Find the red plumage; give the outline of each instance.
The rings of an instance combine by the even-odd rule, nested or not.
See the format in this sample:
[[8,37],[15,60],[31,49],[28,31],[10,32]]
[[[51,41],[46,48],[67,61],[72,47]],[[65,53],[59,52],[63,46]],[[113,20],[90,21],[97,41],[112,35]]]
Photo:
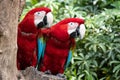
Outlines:
[[81,24],[85,22],[83,20],[78,18],[79,19],[75,18],[69,18],[64,20],[63,20],[58,23],[50,28],[49,30],[47,29],[42,30],[42,32],[44,36],[44,37],[46,40],[46,45],[43,59],[42,59],[39,70],[44,71],[42,72],[49,70],[50,70],[52,74],[54,74],[63,73],[65,68],[65,64],[68,56],[68,54],[70,50],[70,48],[74,48],[75,46],[75,39],[70,37],[68,33],[67,32],[68,24],[66,23],[73,22],[79,22],[77,23]]
[[37,47],[36,43],[37,45],[36,41],[37,37],[37,33],[27,33],[27,34],[23,32],[22,34],[22,32],[19,28],[18,31],[18,35],[17,42],[18,46],[17,57],[17,65],[18,69],[22,70],[26,68],[27,67],[32,66],[36,66],[37,61],[36,52],[36,45]]
[[41,7],[42,8],[37,8],[33,9],[27,13],[23,20],[22,20],[18,26],[18,30],[17,41],[18,48],[17,55],[17,68],[20,70],[24,70],[26,68],[30,66],[34,66],[35,67],[37,63],[37,39],[38,31],[40,35],[41,34],[40,30],[38,30],[36,25],[34,23],[34,13],[38,11],[45,11],[47,13],[51,11],[49,8]]
[[63,42],[59,42],[55,40],[53,39],[55,38],[49,38],[49,40],[47,40],[47,43],[44,56],[42,64],[40,70],[44,72],[45,71],[50,70],[52,73],[53,74],[63,73],[64,71],[64,67],[66,60],[68,56],[68,54],[70,47],[69,47],[71,42],[69,41]]

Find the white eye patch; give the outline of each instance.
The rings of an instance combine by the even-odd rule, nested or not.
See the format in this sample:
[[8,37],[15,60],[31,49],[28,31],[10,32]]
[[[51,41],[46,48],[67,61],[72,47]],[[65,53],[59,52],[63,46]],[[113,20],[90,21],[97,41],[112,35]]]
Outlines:
[[37,11],[39,12],[35,12],[34,15],[34,24],[37,26],[42,20],[43,22],[44,16],[45,18],[46,12],[44,11]]
[[74,32],[77,28],[79,24],[75,22],[72,22],[68,23],[68,34],[70,34]]

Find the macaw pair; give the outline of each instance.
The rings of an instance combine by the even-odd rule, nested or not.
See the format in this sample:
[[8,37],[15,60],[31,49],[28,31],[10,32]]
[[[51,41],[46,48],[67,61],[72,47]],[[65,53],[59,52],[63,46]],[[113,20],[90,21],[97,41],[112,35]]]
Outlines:
[[[48,72],[58,76],[61,75],[69,64],[71,60],[75,47],[75,38],[80,36],[81,40],[84,36],[85,32],[84,20],[79,18],[68,18],[63,20],[52,26],[51,26],[53,19],[53,17],[51,13],[51,10],[47,8],[35,8],[27,13],[27,14],[23,20],[18,26],[18,36],[17,41],[18,39],[17,45],[18,43],[17,61],[17,66],[19,70],[23,70],[27,67],[32,66],[37,67],[37,69],[44,72]],[[42,28],[44,27],[51,27],[49,28]]]

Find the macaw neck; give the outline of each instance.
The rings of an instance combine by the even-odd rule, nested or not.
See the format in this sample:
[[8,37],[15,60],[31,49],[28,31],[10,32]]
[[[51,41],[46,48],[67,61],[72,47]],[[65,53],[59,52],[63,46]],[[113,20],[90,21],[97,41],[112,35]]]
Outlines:
[[42,36],[49,37],[51,33],[51,28],[41,28],[38,32],[40,33],[37,35]]
[[70,40],[66,41],[64,41],[64,42],[59,40],[54,37],[51,36],[47,38],[46,37],[47,45],[50,45],[52,47],[50,48],[63,49],[69,49],[71,44],[70,45],[71,41]]
[[[67,29],[63,27],[53,27],[51,30],[51,36],[53,37],[57,40],[61,42],[65,42],[69,40],[70,37],[67,32]],[[60,29],[63,28],[65,29]]]
[[48,37],[55,42],[57,44],[64,44],[64,45],[69,43],[71,41],[69,39],[65,41],[57,39],[56,37],[50,36],[52,37]]
[[37,32],[37,28],[34,23],[34,19],[31,17],[27,18],[26,18],[21,22],[20,23],[18,26],[22,32],[29,33],[33,33],[33,34]]

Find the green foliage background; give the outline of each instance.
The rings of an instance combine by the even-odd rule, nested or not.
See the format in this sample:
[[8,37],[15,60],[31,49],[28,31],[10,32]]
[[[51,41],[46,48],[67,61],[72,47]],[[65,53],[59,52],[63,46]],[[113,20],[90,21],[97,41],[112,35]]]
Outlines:
[[26,5],[22,15],[21,17],[21,21],[22,19],[26,13],[27,12],[33,8],[37,7],[44,6],[51,8],[54,16],[54,23],[55,23],[65,18],[72,17],[81,17],[85,19],[85,23],[87,31],[86,32],[85,38],[82,40],[80,40],[76,39],[77,43],[76,49],[71,62],[70,66],[66,69],[65,74],[67,76],[67,80],[120,80],[120,1],[118,0],[26,0]]

